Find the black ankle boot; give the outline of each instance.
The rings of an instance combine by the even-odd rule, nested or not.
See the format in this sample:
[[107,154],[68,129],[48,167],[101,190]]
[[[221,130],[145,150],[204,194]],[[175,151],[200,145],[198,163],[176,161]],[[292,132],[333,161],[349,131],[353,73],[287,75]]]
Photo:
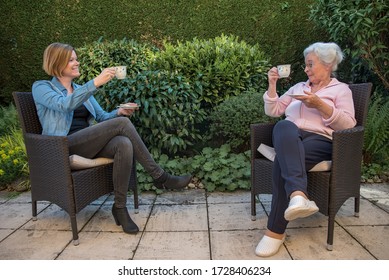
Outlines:
[[192,177],[192,175],[188,175],[178,176],[171,175],[165,172],[161,177],[153,181],[156,188],[161,189],[182,189],[186,187],[191,181]]
[[121,225],[123,229],[123,231],[130,234],[134,234],[138,232],[139,230],[138,226],[135,224],[129,215],[126,207],[122,208],[116,208],[115,203],[112,208],[112,213],[116,223],[118,226]]

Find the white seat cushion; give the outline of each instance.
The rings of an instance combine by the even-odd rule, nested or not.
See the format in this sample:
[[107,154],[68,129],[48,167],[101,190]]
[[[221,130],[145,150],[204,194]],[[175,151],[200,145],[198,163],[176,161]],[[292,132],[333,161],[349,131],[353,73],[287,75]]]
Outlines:
[[106,158],[100,157],[101,158],[90,159],[82,157],[78,155],[71,155],[70,157],[69,155],[70,166],[72,170],[77,170],[90,168],[102,165],[108,164],[113,162],[113,159]]
[[330,171],[331,169],[332,161],[323,161],[321,162],[320,162],[314,166],[314,167],[309,170],[309,172],[315,172],[326,171]]
[[[276,154],[274,148],[261,143],[257,150],[264,156],[268,159],[272,161],[274,161],[274,158]],[[308,171],[310,172],[314,172],[327,171],[331,170],[331,167],[332,161],[322,161],[314,166],[313,168]]]

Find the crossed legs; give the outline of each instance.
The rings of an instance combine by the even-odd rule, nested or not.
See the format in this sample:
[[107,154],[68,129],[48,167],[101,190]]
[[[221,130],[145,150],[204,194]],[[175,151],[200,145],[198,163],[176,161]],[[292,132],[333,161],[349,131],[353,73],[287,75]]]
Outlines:
[[282,244],[285,237],[285,231],[289,221],[298,218],[306,217],[318,211],[316,204],[312,201],[308,201],[307,186],[307,170],[311,169],[314,165],[324,160],[330,160],[332,151],[332,141],[326,137],[299,129],[295,124],[284,119],[276,124],[273,131],[273,143],[276,153],[273,165],[272,184],[272,197],[271,210],[269,215],[265,237],[259,243],[256,249],[256,254],[260,256],[270,256],[276,253]]

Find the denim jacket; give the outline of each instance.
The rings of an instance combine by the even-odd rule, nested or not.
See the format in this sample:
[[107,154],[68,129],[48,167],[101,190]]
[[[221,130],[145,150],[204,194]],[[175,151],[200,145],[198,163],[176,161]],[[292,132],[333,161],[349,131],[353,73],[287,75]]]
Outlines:
[[51,81],[45,80],[35,81],[32,87],[32,92],[40,122],[42,126],[42,135],[67,136],[70,129],[73,117],[74,110],[81,105],[84,104],[85,106],[92,115],[88,121],[91,126],[95,121],[100,122],[117,117],[117,110],[107,113],[109,112],[104,111],[93,96],[96,92],[96,88],[92,80],[81,86],[74,83],[73,84],[74,91],[69,96],[67,91],[59,81],[57,78],[53,77]]

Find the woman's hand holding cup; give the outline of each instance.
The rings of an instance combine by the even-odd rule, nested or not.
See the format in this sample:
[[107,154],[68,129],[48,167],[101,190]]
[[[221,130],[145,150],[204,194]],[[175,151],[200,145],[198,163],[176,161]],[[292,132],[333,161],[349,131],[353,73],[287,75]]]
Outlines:
[[115,77],[116,70],[115,67],[109,67],[111,68],[106,68],[94,79],[94,83],[96,87],[99,87],[105,84],[111,80]]
[[278,72],[277,67],[272,67],[268,72],[268,82],[272,84],[275,84],[279,78],[279,76]]

